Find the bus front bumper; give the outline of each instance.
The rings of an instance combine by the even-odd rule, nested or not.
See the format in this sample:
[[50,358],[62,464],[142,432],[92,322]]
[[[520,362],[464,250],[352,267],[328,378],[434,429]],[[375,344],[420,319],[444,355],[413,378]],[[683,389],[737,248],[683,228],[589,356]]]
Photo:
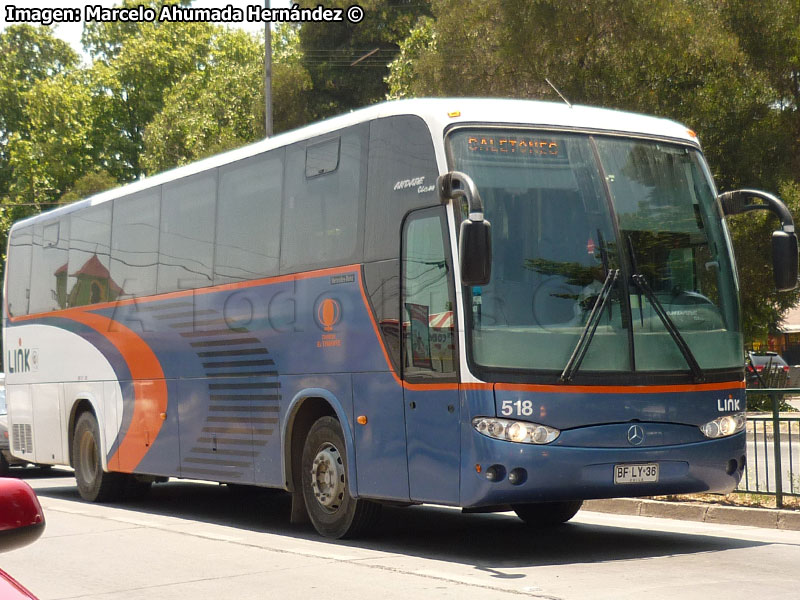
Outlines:
[[[745,465],[745,432],[725,438],[679,445],[639,448],[592,448],[523,444],[491,439],[476,433],[475,443],[462,454],[461,505],[467,507],[605,498],[646,496],[702,492],[727,493],[735,489],[742,476]],[[619,467],[657,465],[657,481],[615,482],[615,469]]]

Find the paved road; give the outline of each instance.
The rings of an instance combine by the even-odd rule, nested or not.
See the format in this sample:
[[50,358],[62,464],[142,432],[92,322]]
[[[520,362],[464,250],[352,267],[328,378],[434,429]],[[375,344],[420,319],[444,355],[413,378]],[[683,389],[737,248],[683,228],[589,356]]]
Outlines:
[[34,545],[0,556],[0,564],[44,600],[87,599],[105,600],[211,598],[261,599],[364,598],[387,600],[416,598],[507,599],[519,597],[577,600],[672,599],[797,599],[800,586],[800,532],[772,530],[582,512],[569,525],[549,532],[532,532],[512,515],[463,515],[452,509],[425,507],[386,510],[378,530],[370,538],[354,542],[335,542],[319,538],[312,530],[287,525],[288,503],[284,494],[238,495],[220,486],[178,481],[156,486],[150,499],[127,504],[95,505],[79,500],[72,477],[28,472],[24,475],[39,493],[48,521],[46,532]]

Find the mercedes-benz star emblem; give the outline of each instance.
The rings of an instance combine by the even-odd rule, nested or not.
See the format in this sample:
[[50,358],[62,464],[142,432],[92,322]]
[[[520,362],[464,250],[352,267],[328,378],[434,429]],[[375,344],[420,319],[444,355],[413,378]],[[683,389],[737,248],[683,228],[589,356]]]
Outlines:
[[632,445],[637,446],[642,444],[644,440],[644,431],[642,427],[638,425],[633,425],[628,429],[627,436],[628,442]]

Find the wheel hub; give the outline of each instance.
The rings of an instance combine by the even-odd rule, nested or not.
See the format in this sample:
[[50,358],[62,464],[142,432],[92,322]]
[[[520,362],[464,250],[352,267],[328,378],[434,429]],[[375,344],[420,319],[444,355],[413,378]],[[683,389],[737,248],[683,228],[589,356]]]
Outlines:
[[96,476],[98,465],[96,447],[95,441],[93,437],[89,432],[85,432],[81,437],[80,446],[80,455],[78,459],[80,463],[82,473],[93,481]]
[[333,512],[339,508],[345,491],[345,470],[341,456],[337,448],[331,444],[325,444],[318,452],[312,463],[311,470],[311,482],[313,493],[320,505],[330,512]]

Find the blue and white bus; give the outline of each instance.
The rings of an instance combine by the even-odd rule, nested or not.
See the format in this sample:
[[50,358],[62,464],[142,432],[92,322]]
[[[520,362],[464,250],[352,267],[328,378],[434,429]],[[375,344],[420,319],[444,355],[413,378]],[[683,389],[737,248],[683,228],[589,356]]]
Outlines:
[[73,466],[80,495],[89,501],[108,501],[143,491],[153,482],[173,477],[287,489],[292,495],[292,520],[308,519],[326,537],[354,536],[372,526],[381,504],[441,504],[479,510],[513,509],[527,523],[545,525],[567,521],[586,499],[734,489],[745,467],[743,346],[736,271],[724,215],[767,208],[781,219],[773,238],[776,283],[787,290],[797,282],[797,245],[791,216],[778,199],[749,189],[718,196],[694,133],[671,121],[627,113],[530,101],[463,99],[421,99],[375,105],[149,178],[16,223],[10,232],[4,298],[4,343],[12,453],[32,463]]

